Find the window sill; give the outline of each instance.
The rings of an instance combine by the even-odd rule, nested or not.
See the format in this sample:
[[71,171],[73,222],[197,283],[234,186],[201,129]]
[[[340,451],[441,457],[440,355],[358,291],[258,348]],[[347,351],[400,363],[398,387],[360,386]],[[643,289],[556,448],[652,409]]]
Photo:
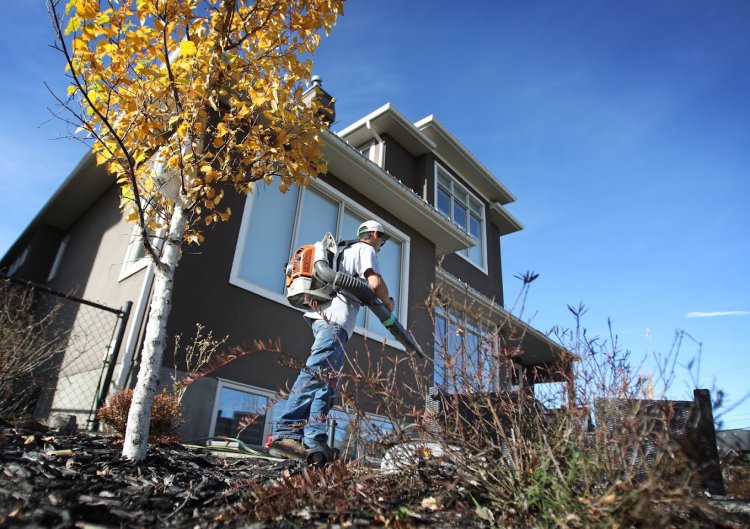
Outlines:
[[[293,311],[303,314],[306,310],[289,305],[285,297],[278,293],[262,287],[239,277],[230,277],[229,283],[237,287],[255,294],[280,304]],[[374,341],[401,351],[405,351],[405,348],[391,336],[373,331],[359,325],[355,327],[353,332],[361,336],[365,339]]]
[[455,256],[456,255],[463,259],[486,275],[490,275],[488,273],[488,269],[485,263],[483,266],[476,263],[469,258],[459,252],[455,252]]
[[149,264],[149,259],[145,257],[133,262],[129,262],[125,263],[122,267],[119,275],[117,281],[120,282],[129,277],[146,268]]

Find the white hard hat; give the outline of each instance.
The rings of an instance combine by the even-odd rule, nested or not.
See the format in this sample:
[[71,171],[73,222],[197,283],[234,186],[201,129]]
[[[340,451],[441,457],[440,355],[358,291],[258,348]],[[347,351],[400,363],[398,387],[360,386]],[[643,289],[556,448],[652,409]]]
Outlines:
[[359,227],[357,231],[357,237],[360,237],[366,233],[375,232],[379,233],[381,237],[385,240],[389,239],[388,238],[382,225],[382,224],[374,220],[369,220],[362,223]]

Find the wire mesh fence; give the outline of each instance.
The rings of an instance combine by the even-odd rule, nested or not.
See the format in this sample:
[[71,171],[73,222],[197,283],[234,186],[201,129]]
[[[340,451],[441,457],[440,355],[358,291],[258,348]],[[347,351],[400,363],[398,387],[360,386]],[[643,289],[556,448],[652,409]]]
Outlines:
[[[17,375],[14,379],[12,372],[4,373],[3,378],[15,387],[11,390],[20,398],[22,394],[27,401],[24,405],[36,419],[46,420],[56,414],[75,416],[78,427],[93,430],[97,429],[96,412],[106,399],[130,310],[130,301],[120,310],[55,291],[42,286],[6,277],[2,285],[3,313],[17,312],[16,322],[8,318],[3,323],[5,335],[16,334],[10,344],[4,344],[4,356],[15,361]],[[26,329],[10,329],[21,324]]]

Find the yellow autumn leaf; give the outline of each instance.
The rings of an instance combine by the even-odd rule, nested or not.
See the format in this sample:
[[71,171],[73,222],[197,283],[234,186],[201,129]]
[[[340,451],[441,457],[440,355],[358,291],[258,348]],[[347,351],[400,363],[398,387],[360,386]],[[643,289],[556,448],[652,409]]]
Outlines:
[[185,40],[180,43],[180,54],[187,57],[196,55],[197,49],[193,41]]

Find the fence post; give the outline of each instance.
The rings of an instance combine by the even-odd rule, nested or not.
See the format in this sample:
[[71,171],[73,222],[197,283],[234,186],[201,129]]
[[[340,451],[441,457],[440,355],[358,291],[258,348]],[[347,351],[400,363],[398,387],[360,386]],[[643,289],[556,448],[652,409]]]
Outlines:
[[704,457],[700,471],[701,484],[708,488],[710,493],[722,496],[726,494],[719,458],[710,392],[706,389],[694,389],[694,401],[698,415],[697,433],[700,446],[704,451]]
[[123,306],[118,316],[118,323],[112,347],[106,360],[107,368],[99,390],[91,428],[92,431],[98,431],[99,423],[97,416],[99,410],[103,405],[108,395],[109,387],[111,383],[120,348],[122,343],[131,310],[133,305],[133,301],[127,301]]

